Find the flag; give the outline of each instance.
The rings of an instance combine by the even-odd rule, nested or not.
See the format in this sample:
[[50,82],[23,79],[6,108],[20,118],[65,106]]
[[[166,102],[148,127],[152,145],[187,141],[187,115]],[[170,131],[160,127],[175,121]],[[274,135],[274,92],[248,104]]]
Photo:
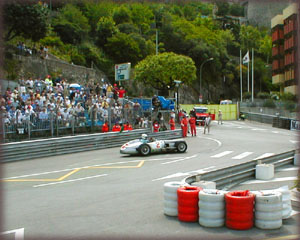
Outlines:
[[249,63],[250,60],[249,55],[249,50],[243,58],[243,64]]

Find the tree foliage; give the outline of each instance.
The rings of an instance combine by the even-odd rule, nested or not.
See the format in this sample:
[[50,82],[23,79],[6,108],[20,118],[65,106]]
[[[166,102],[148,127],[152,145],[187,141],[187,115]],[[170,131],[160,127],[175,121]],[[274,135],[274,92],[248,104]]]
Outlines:
[[145,84],[145,85],[149,85],[156,89],[161,90],[165,90],[174,89],[175,85],[174,80],[180,80],[184,84],[190,84],[196,77],[196,68],[192,59],[191,58],[173,53],[162,53],[164,54],[153,55],[149,56],[145,59],[141,61],[136,65],[135,70],[135,79]]
[[24,4],[7,1],[3,9],[5,28],[6,28],[5,35],[5,40],[8,41],[18,36],[30,39],[35,42],[42,38],[46,36],[47,28],[48,9],[40,4]]

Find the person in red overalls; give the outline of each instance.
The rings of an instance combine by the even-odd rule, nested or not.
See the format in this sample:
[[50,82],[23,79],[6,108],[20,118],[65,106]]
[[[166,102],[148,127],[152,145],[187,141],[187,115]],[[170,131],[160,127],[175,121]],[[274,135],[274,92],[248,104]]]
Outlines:
[[124,130],[130,130],[128,131],[133,130],[131,123],[130,125],[129,122],[128,122],[124,124]]
[[196,119],[192,114],[189,120],[190,127],[192,136],[196,136]]
[[121,127],[119,123],[118,122],[113,126],[112,131],[113,132],[120,132],[121,131]]
[[104,132],[108,132],[109,130],[109,128],[108,121],[104,121],[106,122],[102,125],[102,130],[103,134]]
[[175,130],[175,122],[174,117],[171,117],[170,121],[169,122],[170,128],[171,130]]
[[153,124],[153,132],[159,132],[160,125],[159,124],[157,120],[155,120]]
[[183,137],[187,137],[188,125],[188,121],[186,117],[186,115],[184,115],[182,120],[181,121],[182,135]]

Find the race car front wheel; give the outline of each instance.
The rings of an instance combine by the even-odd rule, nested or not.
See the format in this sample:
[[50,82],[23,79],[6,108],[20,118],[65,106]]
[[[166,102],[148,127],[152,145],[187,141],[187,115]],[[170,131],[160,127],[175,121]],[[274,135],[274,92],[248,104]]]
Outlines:
[[187,144],[184,142],[179,142],[177,145],[177,151],[180,153],[182,153],[186,152],[187,148]]
[[144,156],[145,156],[149,155],[151,151],[150,146],[146,144],[142,144],[139,148],[139,153]]

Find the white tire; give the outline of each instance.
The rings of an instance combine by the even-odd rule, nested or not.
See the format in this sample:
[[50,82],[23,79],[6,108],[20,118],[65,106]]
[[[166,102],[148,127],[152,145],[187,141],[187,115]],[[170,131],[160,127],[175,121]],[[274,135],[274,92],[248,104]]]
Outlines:
[[215,219],[221,219],[225,218],[225,209],[223,210],[211,210],[199,209],[199,216],[200,218]]
[[164,200],[164,207],[171,208],[176,208],[177,210],[178,205],[177,201],[169,200]]
[[213,202],[201,201],[201,199],[198,203],[199,208],[205,210],[224,210],[225,208],[225,202]]
[[268,221],[256,219],[255,221],[255,225],[257,228],[264,229],[277,229],[281,227],[282,225],[282,220]]
[[256,203],[255,206],[255,211],[270,212],[278,211],[282,210],[282,203],[265,204],[261,203]]
[[280,203],[282,200],[282,194],[280,192],[274,191],[272,192],[260,192],[256,193],[255,198],[255,202],[258,203],[269,204],[276,203]]
[[199,200],[209,202],[218,202],[225,201],[224,198],[224,194],[228,193],[227,192],[219,190],[213,189],[204,189],[200,191],[199,192]]
[[178,216],[178,212],[177,208],[168,208],[164,207],[164,214],[170,216],[174,217]]
[[255,219],[270,221],[273,221],[282,219],[282,211],[266,212],[260,211],[256,211],[255,214]]
[[224,226],[225,222],[225,219],[213,219],[199,218],[199,223],[201,226],[208,227],[220,227]]
[[164,190],[165,194],[167,192],[173,194],[177,194],[177,189],[182,186],[184,185],[184,183],[177,181],[173,181],[175,182],[168,182],[164,184]]
[[167,192],[164,192],[164,199],[166,200],[170,200],[168,201],[172,200],[177,202],[177,194],[172,193],[174,194],[172,194]]

